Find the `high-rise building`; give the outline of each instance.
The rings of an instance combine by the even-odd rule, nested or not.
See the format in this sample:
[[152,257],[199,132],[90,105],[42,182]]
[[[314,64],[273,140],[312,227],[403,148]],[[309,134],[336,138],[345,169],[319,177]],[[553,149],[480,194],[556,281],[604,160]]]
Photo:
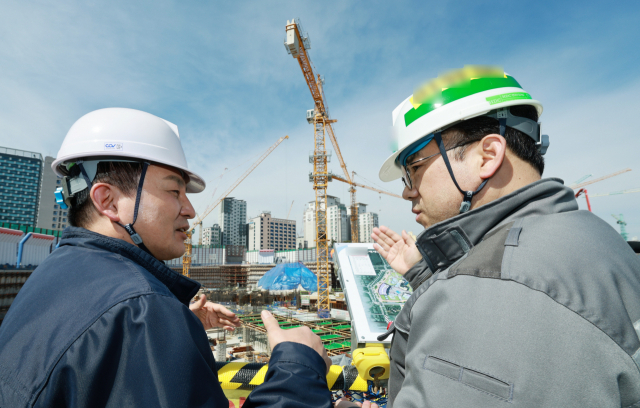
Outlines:
[[[0,147],[0,222],[5,222],[28,225],[36,228],[38,216],[38,210],[42,176],[43,159],[41,154],[22,150]],[[52,228],[50,223],[48,228]]]
[[350,240],[350,221],[346,206],[339,202],[327,208],[327,239],[334,242],[346,242]]
[[[307,241],[309,247],[316,247],[316,228],[315,201],[306,203],[303,215],[303,236],[305,241]],[[328,223],[327,228],[329,229],[330,224],[329,215],[329,208],[341,205],[338,197],[327,195],[327,221]],[[343,215],[336,210],[334,213],[336,218],[334,221],[336,226],[338,217]],[[331,239],[330,231],[327,231],[328,235],[328,239]],[[337,231],[335,237],[339,237]]]
[[360,243],[373,243],[371,236],[374,227],[379,227],[378,214],[371,212],[358,213],[359,239]]
[[61,187],[62,179],[57,176],[52,169],[51,165],[56,158],[47,155],[44,160],[44,166],[42,172],[42,185],[40,191],[38,213],[37,227],[57,230],[61,230],[69,226],[67,216],[68,210],[63,210],[56,202],[54,195],[55,190],[59,187]]
[[255,250],[268,249],[281,250],[296,249],[296,224],[295,220],[272,218],[270,211],[263,211],[260,215],[249,220],[248,227],[248,247],[250,251]]
[[307,249],[308,247],[308,243],[304,238],[304,236],[298,236],[296,239],[296,248],[299,249]]
[[246,207],[246,201],[236,199],[231,197],[227,197],[221,202],[220,207],[219,219],[222,236],[222,245],[241,245],[247,248],[246,222],[247,224]]
[[203,230],[203,245],[212,246],[221,246],[221,239],[222,235],[220,225],[215,224],[211,227],[205,228]]

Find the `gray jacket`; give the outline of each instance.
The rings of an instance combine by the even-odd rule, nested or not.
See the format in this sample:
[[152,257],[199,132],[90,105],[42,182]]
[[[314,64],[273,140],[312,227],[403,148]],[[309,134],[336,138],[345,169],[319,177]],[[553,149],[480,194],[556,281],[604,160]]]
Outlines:
[[415,289],[391,328],[394,335],[390,351],[391,375],[389,384],[390,406],[401,408],[418,407],[640,407],[640,259],[613,228],[589,212],[579,210],[572,191],[556,179],[544,179],[479,208],[430,227],[418,236],[417,245],[424,259],[404,275]]

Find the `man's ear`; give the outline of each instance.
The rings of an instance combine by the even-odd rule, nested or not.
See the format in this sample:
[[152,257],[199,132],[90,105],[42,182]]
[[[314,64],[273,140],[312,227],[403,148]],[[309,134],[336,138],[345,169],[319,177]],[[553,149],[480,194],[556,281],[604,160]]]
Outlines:
[[112,185],[105,183],[95,183],[90,190],[90,196],[94,206],[100,214],[107,217],[113,222],[118,222],[120,221],[118,205],[121,192]]
[[479,177],[485,179],[492,177],[501,166],[504,160],[507,146],[505,138],[498,134],[491,134],[484,137],[477,146],[476,146],[481,157]]

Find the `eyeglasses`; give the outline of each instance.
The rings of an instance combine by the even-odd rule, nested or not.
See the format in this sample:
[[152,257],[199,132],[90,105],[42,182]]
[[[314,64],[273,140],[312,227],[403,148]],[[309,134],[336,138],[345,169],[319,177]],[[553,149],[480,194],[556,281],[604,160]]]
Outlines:
[[[404,172],[405,173],[401,178],[404,184],[409,190],[413,189],[413,184],[411,174],[410,167],[418,163],[422,163],[428,160],[441,154],[441,151],[434,154],[414,161],[403,166]],[[445,150],[445,152],[464,146],[467,143],[463,144],[457,145]]]

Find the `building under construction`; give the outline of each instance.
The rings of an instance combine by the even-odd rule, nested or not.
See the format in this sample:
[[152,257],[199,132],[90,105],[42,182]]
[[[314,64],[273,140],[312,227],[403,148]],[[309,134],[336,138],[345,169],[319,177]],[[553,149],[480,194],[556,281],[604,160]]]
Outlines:
[[[190,270],[190,277],[198,282],[206,289],[255,289],[259,279],[267,272],[276,266],[275,264],[230,264],[227,265],[193,266]],[[329,262],[329,269],[331,276],[331,287],[335,288],[339,285],[336,277],[334,262]],[[317,264],[314,262],[303,263],[308,268],[317,276]],[[182,268],[178,267],[172,267],[178,273],[182,273]]]

